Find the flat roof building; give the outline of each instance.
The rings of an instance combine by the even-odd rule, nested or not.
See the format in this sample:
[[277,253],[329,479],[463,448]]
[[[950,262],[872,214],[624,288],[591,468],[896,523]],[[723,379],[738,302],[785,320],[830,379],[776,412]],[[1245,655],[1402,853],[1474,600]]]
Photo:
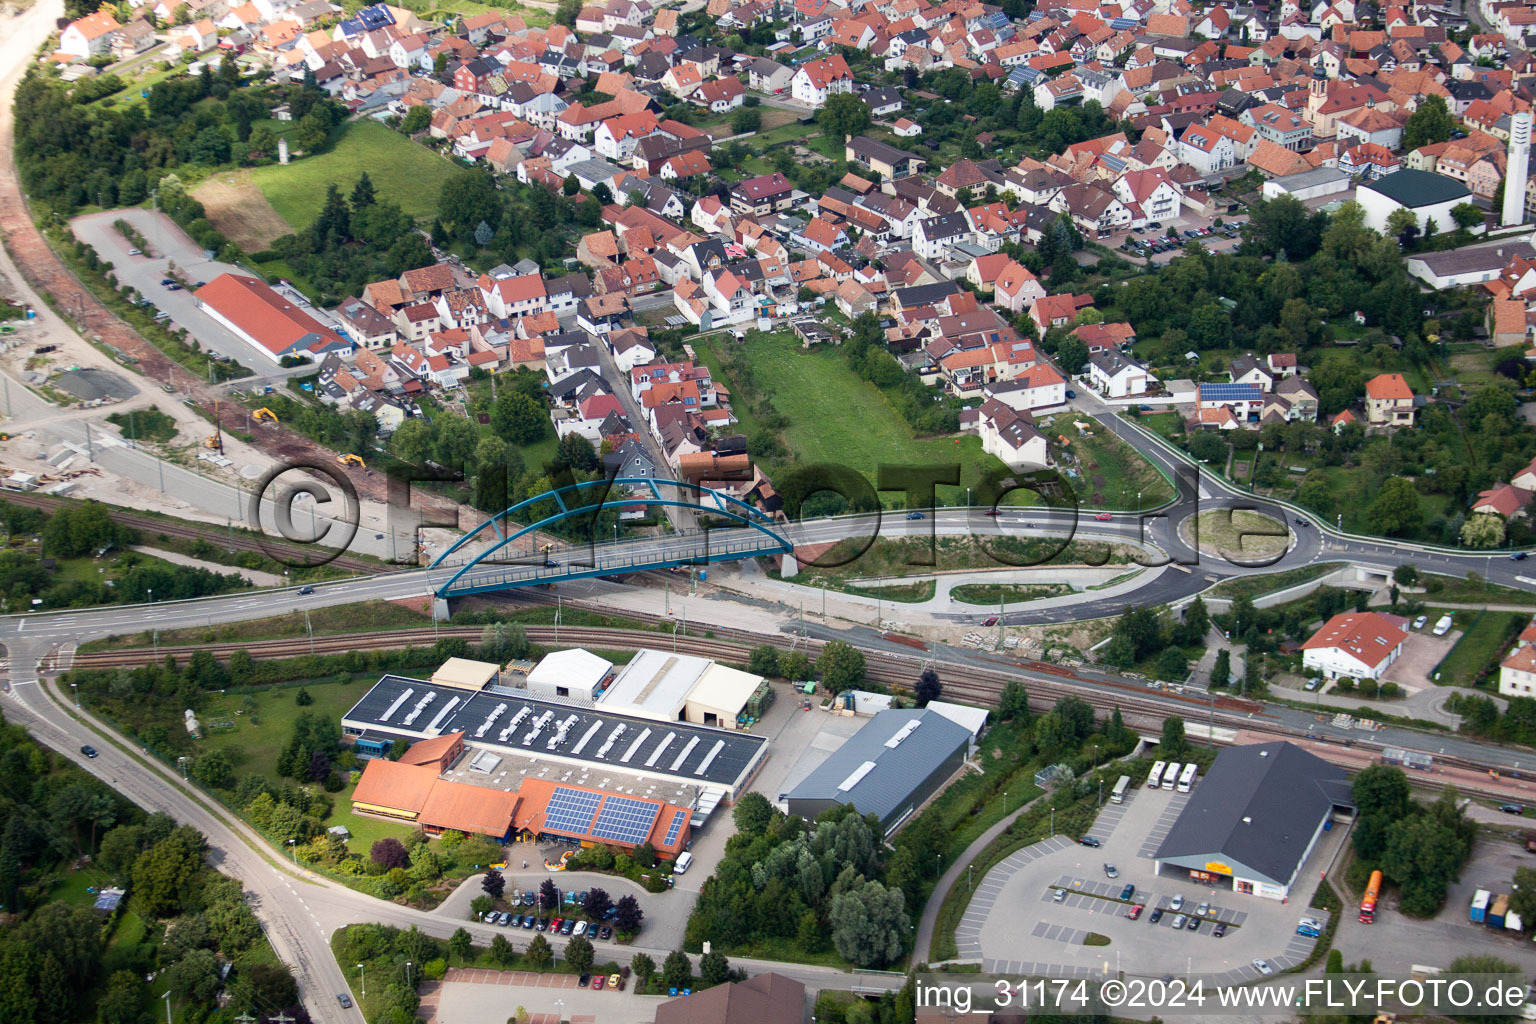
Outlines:
[[720,665],[709,659],[654,650],[642,650],[620,671],[602,695],[601,706],[636,716],[665,722],[684,721],[693,724],[735,729],[739,716],[763,681],[762,677]]
[[479,690],[499,681],[499,670],[497,664],[463,658],[453,657],[444,662],[433,674],[430,680],[433,685],[468,690]]
[[333,331],[264,283],[248,275],[223,273],[196,291],[194,297],[199,307],[212,318],[248,344],[257,353],[275,365],[285,356],[300,357],[317,363],[329,352],[349,353],[353,347]]
[[386,674],[341,719],[343,734],[375,749],[401,738],[412,742],[462,731],[467,747],[586,770],[611,771],[720,791],[732,799],[762,760],[768,742],[764,737],[679,722],[662,722],[615,711],[601,704],[590,708],[499,685],[476,691],[434,685],[428,681]]
[[789,792],[779,795],[779,805],[788,813],[811,819],[837,804],[852,804],[860,814],[875,814],[888,835],[948,781],[962,766],[971,740],[971,731],[934,710],[886,710],[878,713]]
[[1289,898],[1304,863],[1337,808],[1353,809],[1350,784],[1345,771],[1288,742],[1276,742],[1223,749],[1156,851],[1157,872],[1186,876],[1204,885],[1229,884],[1236,893],[1276,899]]

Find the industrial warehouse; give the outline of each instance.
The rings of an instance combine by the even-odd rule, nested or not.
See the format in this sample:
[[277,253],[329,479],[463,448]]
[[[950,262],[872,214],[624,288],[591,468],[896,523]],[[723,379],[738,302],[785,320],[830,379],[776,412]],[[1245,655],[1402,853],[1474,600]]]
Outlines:
[[1204,884],[1230,884],[1235,893],[1287,900],[1308,856],[1337,811],[1353,811],[1350,783],[1345,771],[1286,741],[1222,749],[1155,853],[1158,873],[1188,877]]

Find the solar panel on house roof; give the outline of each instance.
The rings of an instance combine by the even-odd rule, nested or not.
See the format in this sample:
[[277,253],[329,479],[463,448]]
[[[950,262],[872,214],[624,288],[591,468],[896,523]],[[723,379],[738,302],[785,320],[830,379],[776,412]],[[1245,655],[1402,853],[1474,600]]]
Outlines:
[[1200,388],[1200,399],[1207,401],[1223,401],[1256,400],[1262,395],[1262,390],[1258,385],[1250,384],[1202,384]]
[[547,805],[544,825],[545,829],[562,831],[582,835],[589,834],[594,816],[602,799],[603,794],[564,787],[556,787]]
[[645,842],[651,831],[660,812],[660,805],[650,801],[642,801],[616,796],[608,796],[590,830],[595,838],[635,844],[639,845]]
[[669,847],[674,844],[681,828],[689,813],[685,810],[679,810],[674,813],[666,833],[663,845]]

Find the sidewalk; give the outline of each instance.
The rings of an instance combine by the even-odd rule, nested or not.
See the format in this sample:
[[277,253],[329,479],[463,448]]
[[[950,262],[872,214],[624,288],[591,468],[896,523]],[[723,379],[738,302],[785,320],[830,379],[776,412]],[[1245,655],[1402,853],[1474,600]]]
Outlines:
[[940,879],[930,896],[919,922],[911,959],[913,963],[928,962],[931,956],[933,934],[939,908],[952,888],[967,871],[970,865],[990,843],[1000,835],[1022,814],[1048,793],[1043,793],[1007,815],[996,824],[987,830],[967,847]]

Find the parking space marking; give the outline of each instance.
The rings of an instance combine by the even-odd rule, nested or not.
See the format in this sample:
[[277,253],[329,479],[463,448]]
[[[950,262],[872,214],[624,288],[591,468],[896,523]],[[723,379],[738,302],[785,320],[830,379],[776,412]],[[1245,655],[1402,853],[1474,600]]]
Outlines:
[[[1168,793],[1168,803],[1149,832],[1138,853],[1138,857],[1149,859],[1154,858],[1158,848],[1171,830],[1172,826],[1187,803],[1191,794]],[[1145,797],[1155,797],[1151,791],[1144,791]]]

